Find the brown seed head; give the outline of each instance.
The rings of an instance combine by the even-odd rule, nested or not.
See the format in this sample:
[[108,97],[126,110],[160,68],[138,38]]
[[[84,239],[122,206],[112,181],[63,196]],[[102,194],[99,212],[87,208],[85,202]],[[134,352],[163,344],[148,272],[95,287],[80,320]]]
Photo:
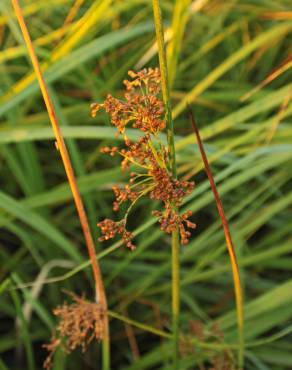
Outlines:
[[[124,219],[118,222],[108,219],[103,220],[98,224],[102,235],[98,240],[103,241],[114,238],[118,233],[121,237],[123,242],[128,248],[133,249],[132,239],[134,235],[126,230],[126,218],[134,203],[143,196],[147,196],[151,199],[162,202],[163,210],[154,212],[158,219],[161,230],[169,234],[178,228],[182,244],[186,244],[190,236],[189,229],[193,229],[197,226],[189,220],[191,212],[187,212],[180,216],[177,210],[186,196],[191,193],[194,187],[194,183],[173,178],[169,170],[169,152],[167,148],[160,140],[158,133],[166,127],[164,106],[160,94],[160,88],[161,76],[158,68],[150,68],[137,72],[129,71],[130,79],[124,81],[126,92],[121,100],[108,95],[102,104],[92,104],[92,115],[95,116],[97,111],[102,108],[109,114],[112,123],[123,136],[125,146],[120,150],[116,147],[105,147],[101,151],[112,156],[117,152],[122,156],[121,166],[124,171],[134,167],[135,172],[130,176],[128,184],[121,188],[115,185],[113,187],[115,197],[113,208],[116,212],[122,203],[130,201],[131,203]],[[126,130],[129,126],[144,133],[136,141],[130,140],[126,135]]]
[[132,233],[126,230],[125,225],[125,220],[123,220],[116,222],[110,219],[105,219],[97,224],[97,225],[101,230],[102,235],[99,239],[99,241],[104,241],[109,240],[115,237],[117,234],[121,236],[124,245],[128,248],[132,250],[135,249],[135,245],[132,243],[133,235]]
[[59,321],[56,330],[56,335],[52,337],[52,342],[43,346],[49,351],[49,354],[43,366],[47,369],[51,369],[53,356],[57,348],[61,345],[64,350],[69,353],[79,347],[81,347],[82,351],[84,352],[93,339],[102,340],[104,335],[106,322],[105,323],[106,314],[105,309],[100,304],[89,302],[82,298],[72,295],[74,302],[70,304],[65,303],[61,306],[57,307],[53,312],[57,316]]

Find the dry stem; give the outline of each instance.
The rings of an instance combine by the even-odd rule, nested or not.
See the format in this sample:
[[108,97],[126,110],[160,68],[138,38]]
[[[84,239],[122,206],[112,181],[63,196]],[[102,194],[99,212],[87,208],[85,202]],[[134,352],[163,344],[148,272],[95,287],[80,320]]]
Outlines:
[[239,366],[241,370],[243,368],[244,356],[244,323],[243,302],[243,298],[239,270],[236,256],[227,220],[224,211],[223,207],[212,173],[203,145],[195,120],[192,113],[191,109],[189,107],[189,113],[191,121],[197,140],[199,148],[204,164],[206,173],[214,196],[218,211],[223,227],[227,248],[229,255],[232,269],[234,284],[236,302],[237,316],[238,327],[239,345]]

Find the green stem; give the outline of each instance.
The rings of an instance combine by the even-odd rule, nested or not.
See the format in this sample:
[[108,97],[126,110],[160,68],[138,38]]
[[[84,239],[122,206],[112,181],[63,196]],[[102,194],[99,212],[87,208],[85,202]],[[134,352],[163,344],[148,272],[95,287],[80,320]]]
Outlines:
[[148,144],[157,162],[161,168],[166,168],[166,166],[163,160],[162,158],[162,160],[160,159],[158,154],[151,140],[150,141],[149,139]]
[[105,325],[107,326],[106,332],[107,332],[105,336],[102,341],[102,370],[110,370],[110,343],[109,332],[109,328],[108,321]]
[[161,76],[161,81],[163,101],[165,106],[166,111],[167,133],[167,138],[169,151],[170,155],[171,169],[173,176],[176,177],[176,163],[174,141],[174,129],[170,101],[169,86],[167,70],[167,66],[165,49],[164,40],[164,34],[162,22],[160,9],[159,0],[153,0],[153,5],[154,21],[156,33],[156,37],[158,46],[159,61]]
[[179,239],[178,230],[172,233],[172,320],[173,342],[173,369],[179,369],[179,327],[180,305],[180,279],[179,277],[180,273],[179,250]]
[[[166,112],[165,117],[167,125],[167,137],[170,163],[170,167],[173,177],[176,177],[176,164],[174,140],[174,129],[170,101],[169,84],[168,80],[166,56],[165,50],[163,26],[161,16],[159,0],[153,0],[153,7],[154,19],[158,49],[159,61],[161,76],[162,94]],[[172,317],[173,339],[173,370],[179,370],[179,327],[180,305],[180,298],[179,259],[179,239],[178,230],[175,230],[172,234]]]

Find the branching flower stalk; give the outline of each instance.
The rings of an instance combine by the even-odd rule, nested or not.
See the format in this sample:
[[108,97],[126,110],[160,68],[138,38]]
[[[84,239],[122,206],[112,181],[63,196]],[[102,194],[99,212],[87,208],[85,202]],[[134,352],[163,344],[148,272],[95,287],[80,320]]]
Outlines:
[[[190,230],[197,226],[188,219],[193,213],[188,211],[180,215],[178,210],[185,196],[191,193],[194,186],[193,182],[179,180],[172,175],[169,149],[160,141],[159,134],[166,126],[164,104],[160,98],[161,88],[161,78],[159,69],[148,68],[136,73],[129,70],[130,80],[125,80],[126,91],[123,100],[108,95],[103,103],[93,103],[91,107],[93,118],[101,108],[109,114],[112,123],[117,129],[117,135],[122,135],[124,140],[124,148],[108,147],[101,148],[102,153],[112,156],[118,155],[122,158],[121,166],[124,171],[129,170],[130,174],[128,183],[123,188],[116,185],[112,187],[115,197],[113,204],[113,210],[117,212],[124,203],[130,203],[121,220],[115,221],[107,218],[98,223],[101,232],[100,241],[107,241],[119,234],[124,245],[132,251],[135,247],[133,240],[133,235],[127,228],[128,217],[134,206],[141,198],[146,197],[162,203],[163,211],[155,210],[152,214],[157,217],[161,230],[169,234],[177,232],[182,244],[187,244],[190,236]],[[132,142],[127,136],[127,130],[129,126],[140,131],[141,135],[136,142]]]
[[[153,7],[154,21],[156,33],[156,38],[158,46],[159,63],[162,77],[161,79],[163,99],[166,112],[167,132],[168,146],[170,154],[172,176],[176,177],[176,164],[174,140],[174,128],[171,109],[167,65],[165,47],[163,26],[162,21],[159,0],[153,0]],[[180,305],[180,281],[179,244],[178,229],[174,229],[172,232],[172,317],[173,339],[173,369],[179,369],[179,327]]]
[[[95,335],[96,339],[103,341],[103,369],[106,370],[110,369],[109,360],[109,334],[107,312],[107,304],[106,297],[99,266],[97,261],[94,243],[92,237],[82,199],[80,195],[70,158],[60,128],[50,96],[32,43],[18,0],[11,0],[27,49],[40,87],[50,120],[55,135],[57,147],[60,153],[68,180],[70,186],[77,211],[80,221],[92,267],[95,284],[95,295],[96,301],[93,305],[97,311],[102,311],[103,315],[99,317],[99,323],[103,329],[99,330],[98,336]],[[72,312],[72,308],[77,307],[76,318],[81,311],[80,304],[84,301],[79,301],[79,305],[67,308],[68,318]],[[91,310],[91,323],[95,321],[96,317],[93,310]],[[52,363],[49,361],[46,364],[48,368]],[[54,340],[54,344],[59,345],[58,340]],[[87,318],[90,322],[90,317]]]
[[[112,123],[117,129],[117,135],[123,135],[125,147],[121,149],[117,147],[105,147],[100,150],[104,153],[113,156],[119,154],[122,158],[121,166],[123,170],[131,169],[129,183],[122,188],[115,185],[113,189],[115,200],[112,207],[116,212],[124,202],[131,202],[122,220],[116,221],[106,219],[98,223],[102,235],[98,240],[103,241],[109,240],[119,235],[127,248],[134,249],[133,234],[126,228],[128,215],[139,199],[146,196],[151,199],[162,203],[163,210],[153,210],[153,215],[157,217],[162,231],[172,235],[172,306],[174,354],[173,358],[174,368],[178,368],[179,332],[179,239],[182,245],[188,243],[191,232],[187,229],[193,229],[197,226],[188,219],[193,213],[188,211],[180,215],[179,209],[185,196],[193,191],[194,183],[187,181],[181,181],[176,178],[174,148],[172,144],[173,136],[169,137],[168,146],[163,145],[159,137],[159,132],[166,128],[169,135],[171,131],[168,126],[169,118],[171,114],[169,108],[160,98],[161,88],[165,100],[164,90],[166,82],[162,82],[162,77],[158,68],[154,69],[148,68],[137,73],[129,71],[130,80],[125,80],[126,91],[123,101],[108,95],[102,104],[92,103],[92,114],[94,118],[99,110],[103,109],[109,114]],[[130,126],[141,131],[142,135],[136,142],[132,142],[127,138],[126,129]]]

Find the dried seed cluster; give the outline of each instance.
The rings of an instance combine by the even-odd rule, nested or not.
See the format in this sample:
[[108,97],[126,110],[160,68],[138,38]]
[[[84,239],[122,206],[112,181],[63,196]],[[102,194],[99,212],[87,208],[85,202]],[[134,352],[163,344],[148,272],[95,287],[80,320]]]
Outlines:
[[89,302],[84,299],[72,294],[74,302],[70,304],[65,303],[61,306],[57,307],[53,312],[58,317],[59,322],[56,328],[56,334],[52,339],[50,343],[43,346],[50,352],[44,364],[44,368],[51,369],[52,365],[53,356],[58,346],[61,345],[64,350],[69,353],[78,347],[81,347],[83,353],[93,339],[102,340],[104,335],[105,321],[105,311],[100,304]]
[[164,212],[157,211],[153,211],[152,214],[157,217],[158,217],[158,221],[160,225],[161,230],[169,234],[176,230],[178,226],[181,238],[181,244],[187,244],[189,240],[191,233],[185,229],[187,227],[193,229],[197,226],[187,219],[192,215],[191,211],[188,211],[181,215],[181,216],[176,213],[176,211],[171,208],[166,208]]
[[106,219],[97,224],[100,228],[103,235],[98,240],[103,241],[108,240],[114,238],[117,234],[121,235],[122,240],[125,245],[130,249],[135,249],[135,247],[133,243],[132,244],[133,234],[125,229],[125,221],[124,219],[118,222],[114,222],[114,221],[110,219]]
[[[160,96],[160,73],[158,68],[148,68],[136,73],[129,70],[130,81],[125,79],[126,90],[123,101],[108,95],[103,103],[99,104],[95,103],[91,106],[93,118],[101,108],[109,114],[112,123],[117,129],[117,135],[122,134],[124,139],[124,147],[120,149],[116,146],[102,148],[101,152],[113,156],[118,153],[122,158],[121,164],[122,170],[133,170],[130,174],[129,183],[123,187],[113,186],[115,198],[113,208],[116,212],[121,204],[129,201],[130,205],[123,219],[117,222],[107,219],[98,223],[102,235],[100,241],[108,240],[119,234],[124,244],[131,249],[135,248],[132,242],[133,235],[126,230],[127,217],[134,204],[143,196],[148,196],[151,200],[161,201],[163,205],[163,211],[154,211],[153,215],[157,217],[161,228],[164,232],[170,233],[178,228],[182,244],[187,244],[191,233],[186,229],[193,229],[197,226],[190,221],[191,210],[179,216],[178,210],[185,196],[191,193],[194,186],[193,182],[179,180],[173,177],[169,168],[169,155],[167,147],[161,142],[158,133],[166,127],[164,106]],[[140,130],[142,134],[139,139],[133,142],[126,136],[126,130],[129,127]]]
[[[137,73],[130,71],[129,74],[133,81],[124,80],[127,91],[124,95],[126,101],[122,101],[113,97],[109,94],[103,104],[92,104],[92,115],[94,118],[100,108],[104,108],[106,112],[110,115],[112,124],[117,127],[119,133],[124,133],[127,124],[132,122],[132,127],[140,129],[143,132],[148,132],[155,133],[161,130],[165,127],[165,121],[161,118],[163,113],[163,102],[156,96],[159,92],[160,74],[158,69],[149,69],[148,71],[144,70]],[[145,94],[137,93],[137,90],[141,90],[145,87]]]

